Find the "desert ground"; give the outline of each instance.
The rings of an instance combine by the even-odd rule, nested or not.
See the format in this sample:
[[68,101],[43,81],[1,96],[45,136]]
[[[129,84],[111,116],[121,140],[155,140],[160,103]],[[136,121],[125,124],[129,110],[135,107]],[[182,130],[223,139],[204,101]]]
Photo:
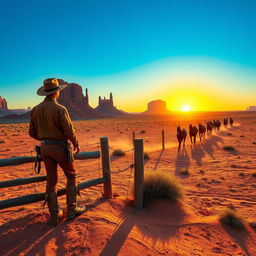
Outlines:
[[[94,256],[134,255],[207,256],[220,255],[239,256],[256,256],[256,230],[252,224],[256,222],[256,114],[249,112],[238,112],[226,113],[201,113],[197,114],[187,113],[170,116],[141,117],[141,116],[122,118],[81,121],[74,122],[82,151],[90,151],[99,150],[99,138],[108,135],[111,154],[116,148],[125,151],[125,156],[119,157],[111,156],[113,199],[102,199],[103,186],[99,185],[82,190],[79,204],[87,206],[87,211],[76,219],[68,222],[63,218],[58,226],[53,228],[46,224],[49,216],[46,208],[42,209],[42,202],[0,210],[0,255],[83,255]],[[136,137],[144,139],[144,149],[151,158],[145,162],[145,171],[164,172],[177,177],[184,187],[185,197],[177,203],[161,200],[153,202],[142,210],[134,210],[132,190],[134,170],[131,166],[133,162],[133,154],[132,131]],[[0,124],[0,159],[16,156],[35,155],[34,148],[38,143],[27,135],[28,123]],[[205,124],[209,120],[218,119],[222,121],[224,117],[233,117],[235,122],[233,127],[222,127],[219,132],[215,131],[201,142],[192,145],[187,137],[186,146],[177,151],[176,126],[180,125],[187,129],[189,123],[196,125],[200,122]],[[100,159],[93,160],[75,160],[78,173],[78,182],[94,179],[102,176]],[[32,163],[14,166],[0,167],[0,181],[35,176]],[[45,182],[2,189],[0,191],[1,200],[34,193],[44,192]],[[227,207],[235,209],[245,220],[245,229],[237,229],[221,223],[218,219],[218,214]],[[60,169],[58,188],[65,187],[65,177]],[[165,151],[161,150],[161,130],[165,130]],[[65,196],[60,196],[59,205],[65,209]],[[223,149],[224,146],[232,146],[235,150],[228,151]],[[40,175],[46,174],[43,167]]]

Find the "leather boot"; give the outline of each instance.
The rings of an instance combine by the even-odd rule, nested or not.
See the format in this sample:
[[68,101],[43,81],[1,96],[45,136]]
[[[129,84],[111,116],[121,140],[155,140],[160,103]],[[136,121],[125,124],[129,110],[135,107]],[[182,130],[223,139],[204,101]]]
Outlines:
[[46,194],[46,198],[47,204],[51,218],[49,222],[49,225],[54,226],[58,225],[59,221],[59,220],[63,215],[63,210],[58,207],[57,194],[56,192],[53,192]]
[[69,185],[67,187],[67,219],[70,220],[74,219],[76,217],[85,212],[86,208],[85,206],[82,207],[78,207],[77,204],[77,186],[73,186]]

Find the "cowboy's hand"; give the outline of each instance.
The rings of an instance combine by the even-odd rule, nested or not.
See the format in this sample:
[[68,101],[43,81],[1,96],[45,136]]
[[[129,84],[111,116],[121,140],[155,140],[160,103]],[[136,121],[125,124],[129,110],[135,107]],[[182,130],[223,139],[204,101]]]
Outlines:
[[76,145],[74,145],[74,151],[76,151],[75,154],[78,154],[80,152],[80,148],[78,144]]

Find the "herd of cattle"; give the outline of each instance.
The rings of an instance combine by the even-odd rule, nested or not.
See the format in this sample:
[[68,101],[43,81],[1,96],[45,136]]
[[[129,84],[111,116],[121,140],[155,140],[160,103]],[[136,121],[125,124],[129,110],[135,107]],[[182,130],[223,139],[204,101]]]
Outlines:
[[[195,145],[197,134],[198,134],[200,141],[205,138],[206,133],[209,135],[211,135],[213,130],[219,131],[221,126],[221,122],[218,120],[211,120],[213,121],[208,121],[206,124],[206,126],[200,123],[199,122],[198,127],[194,126],[190,124],[189,127],[189,134],[192,145],[194,143]],[[187,132],[185,128],[181,129],[180,126],[177,126],[177,137],[179,144],[179,148],[180,148],[182,141],[184,146],[185,144],[186,139],[187,135]],[[229,123],[232,128],[234,122],[233,118],[224,118],[223,123],[224,127],[227,127]]]

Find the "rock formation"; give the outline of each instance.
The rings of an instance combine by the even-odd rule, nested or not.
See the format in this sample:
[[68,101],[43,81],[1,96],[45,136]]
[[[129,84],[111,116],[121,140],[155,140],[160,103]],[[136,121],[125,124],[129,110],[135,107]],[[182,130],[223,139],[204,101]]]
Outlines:
[[99,96],[98,106],[94,109],[98,112],[106,116],[111,117],[126,115],[121,111],[117,109],[114,105],[113,101],[113,97],[112,93],[110,93],[110,97],[111,98],[107,99],[104,97],[103,99]]
[[59,79],[59,83],[62,84],[68,84],[68,86],[60,92],[60,96],[58,100],[58,102],[66,107],[72,119],[85,119],[100,118],[104,117],[104,116],[96,111],[91,107],[89,106],[89,102],[88,89],[86,89],[86,93],[85,96],[83,95],[82,88],[79,84],[73,83],[67,83],[64,81]]
[[166,103],[164,101],[160,100],[154,100],[156,101],[152,101],[148,103],[148,106],[146,111],[141,114],[156,115],[163,115],[170,114],[170,110],[169,112],[166,107]]
[[6,99],[5,99],[0,96],[0,109],[8,109],[7,104],[7,103]]
[[4,116],[9,115],[14,113],[10,110],[8,108],[7,102],[5,98],[2,98],[0,95],[0,116]]
[[246,111],[256,111],[256,106],[250,106],[248,107],[247,107]]

